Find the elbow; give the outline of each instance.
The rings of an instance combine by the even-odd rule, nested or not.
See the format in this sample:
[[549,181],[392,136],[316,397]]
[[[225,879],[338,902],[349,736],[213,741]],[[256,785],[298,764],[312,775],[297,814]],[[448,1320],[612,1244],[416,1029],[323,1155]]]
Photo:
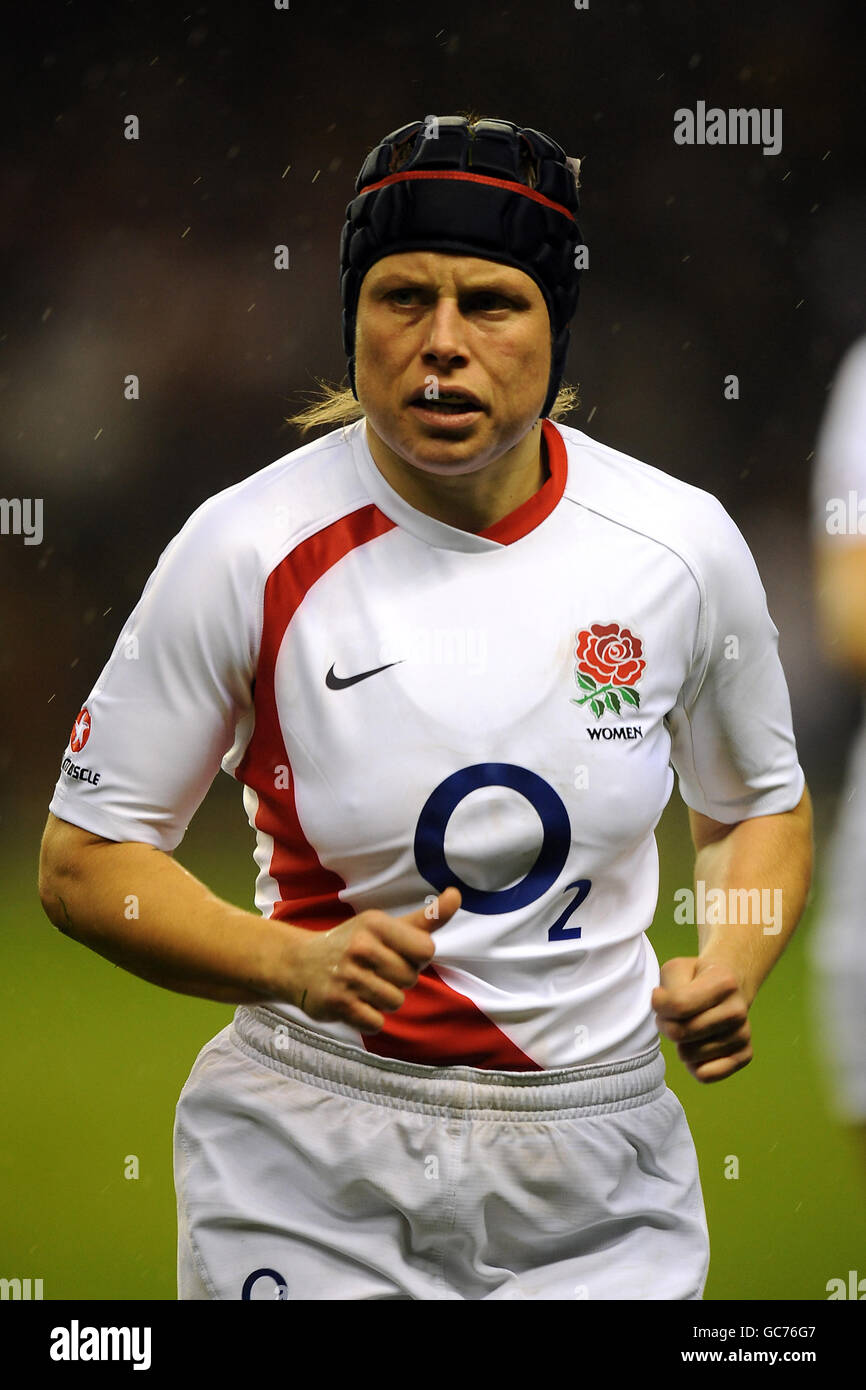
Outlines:
[[55,919],[55,910],[58,900],[55,885],[55,875],[43,840],[38,867],[38,876],[37,889],[40,902],[45,913],[54,925],[58,925]]
[[824,651],[825,658],[830,665],[842,674],[862,686],[866,684],[866,642],[862,633],[858,633],[838,639],[832,644],[825,644]]
[[819,610],[818,644],[820,653],[826,664],[837,671],[862,682],[866,679],[866,624],[861,613],[857,611],[850,612],[838,605],[832,605],[825,599]]
[[70,936],[72,924],[63,894],[62,878],[43,855],[40,859],[38,881],[38,892],[43,911],[53,926],[65,934]]
[[821,593],[818,603],[818,644],[821,655],[826,664],[841,674],[862,684],[866,682],[866,609],[863,603],[853,604],[831,594]]
[[69,906],[77,881],[81,876],[80,856],[82,852],[81,841],[85,833],[50,816],[40,847],[37,890],[43,910],[51,923],[66,935],[73,935]]

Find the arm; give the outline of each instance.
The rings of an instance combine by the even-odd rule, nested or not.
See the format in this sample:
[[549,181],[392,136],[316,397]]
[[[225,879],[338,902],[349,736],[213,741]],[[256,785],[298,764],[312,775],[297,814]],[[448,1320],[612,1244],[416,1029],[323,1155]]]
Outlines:
[[[764,890],[764,896],[752,901],[773,904],[772,915],[736,911],[727,922],[699,925],[699,954],[693,958],[677,958],[663,965],[660,985],[651,996],[660,1031],[677,1044],[679,1055],[692,1075],[702,1082],[718,1081],[747,1065],[753,1056],[748,1014],[759,988],[789,941],[806,903],[812,872],[812,812],[809,792],[805,789],[797,807],[786,813],[749,818],[730,826],[690,810],[690,820],[696,851],[695,882],[703,881],[706,894],[721,888],[727,904],[732,902],[728,890]],[[748,900],[742,895],[733,901],[744,906]],[[781,903],[781,920],[774,912]]]
[[94,835],[49,813],[41,848],[38,890],[45,913],[59,930],[123,968],[151,982],[176,991],[228,1003],[261,1002],[265,993],[292,1001],[293,952],[301,929],[242,910],[216,896],[167,853],[139,841],[119,843]]
[[265,998],[286,1000],[316,1019],[344,1021],[364,1032],[377,1032],[385,1023],[384,1013],[397,1010],[436,950],[430,932],[453,916],[461,900],[456,888],[445,889],[436,902],[398,919],[370,909],[327,931],[309,930],[242,910],[219,898],[165,852],[140,842],[114,842],[95,835],[49,814],[40,857],[39,894],[48,918],[68,936],[147,981],[183,993],[229,1003],[262,1003]]
[[840,545],[824,539],[815,548],[815,589],[819,620],[819,636],[826,659],[866,686],[866,544],[849,541]]
[[812,485],[812,510],[814,577],[818,616],[819,639],[827,660],[866,686],[866,518],[863,514],[863,499],[866,492],[866,337],[862,337],[851,346],[840,363],[818,433]]
[[696,851],[695,880],[703,879],[707,888],[753,888],[767,890],[765,901],[773,901],[777,891],[781,896],[782,920],[764,920],[757,924],[701,925],[699,929],[700,959],[729,966],[735,973],[749,1007],[754,1000],[758,989],[789,941],[806,905],[811,880],[813,852],[811,798],[806,788],[797,808],[779,815],[761,816],[728,827],[690,810],[689,814]]
[[441,896],[431,920],[423,907],[399,919],[371,909],[353,916],[349,904],[335,909],[349,918],[328,930],[312,930],[238,908],[220,899],[171,857],[226,756],[239,758],[255,721],[254,688],[260,661],[262,590],[269,563],[251,541],[261,528],[262,513],[233,488],[203,504],[165,549],[85,705],[90,718],[77,752],[67,743],[67,760],[100,773],[92,784],[60,772],[41,849],[39,892],[46,914],[63,932],[141,978],[173,990],[233,1004],[285,1000],[316,1020],[342,1020],[363,1031],[378,1031],[435,952],[429,922],[451,917],[460,898],[456,888]]

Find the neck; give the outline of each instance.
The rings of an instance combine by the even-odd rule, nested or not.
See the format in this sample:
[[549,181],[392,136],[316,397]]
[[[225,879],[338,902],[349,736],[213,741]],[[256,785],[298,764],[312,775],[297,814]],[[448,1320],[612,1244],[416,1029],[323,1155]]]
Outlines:
[[367,417],[365,424],[367,441],[376,466],[393,489],[412,506],[439,521],[461,530],[479,534],[509,514],[540,490],[550,473],[547,461],[547,453],[540,421],[512,448],[474,473],[451,476],[426,473],[395,453],[376,432]]

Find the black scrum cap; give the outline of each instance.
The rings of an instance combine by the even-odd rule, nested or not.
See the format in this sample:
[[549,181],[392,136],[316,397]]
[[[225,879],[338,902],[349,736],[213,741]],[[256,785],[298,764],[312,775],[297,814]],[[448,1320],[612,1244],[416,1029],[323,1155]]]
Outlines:
[[561,382],[579,287],[576,248],[584,243],[576,220],[579,209],[577,182],[578,161],[569,159],[555,141],[535,130],[500,120],[429,116],[390,133],[367,157],[355,181],[356,196],[347,207],[340,247],[343,339],[352,391],[355,396],[355,323],[361,283],[369,267],[388,254],[423,249],[487,258],[519,269],[535,280],[546,302],[553,335],[551,372],[542,417],[552,408]]

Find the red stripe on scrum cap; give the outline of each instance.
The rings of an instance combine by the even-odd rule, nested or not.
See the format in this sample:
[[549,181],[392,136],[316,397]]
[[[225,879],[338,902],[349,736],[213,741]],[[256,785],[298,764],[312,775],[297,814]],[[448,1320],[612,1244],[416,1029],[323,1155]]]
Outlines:
[[410,170],[389,175],[378,181],[363,187],[356,196],[359,197],[366,193],[397,182],[419,179],[440,179],[470,182],[498,187],[529,198],[563,215],[571,221],[576,222],[574,214],[568,209],[525,185],[494,177],[460,171],[434,170]]

